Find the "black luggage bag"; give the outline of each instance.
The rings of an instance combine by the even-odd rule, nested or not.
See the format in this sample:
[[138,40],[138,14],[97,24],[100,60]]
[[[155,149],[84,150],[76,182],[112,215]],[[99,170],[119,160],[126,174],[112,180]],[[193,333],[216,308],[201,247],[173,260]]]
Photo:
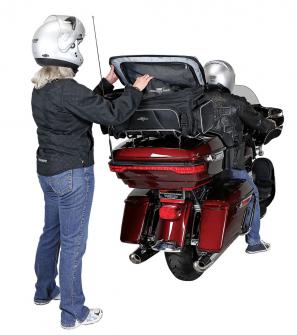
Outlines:
[[147,136],[161,136],[173,133],[179,136],[195,137],[205,133],[212,127],[214,116],[214,107],[212,101],[208,101],[204,95],[204,89],[205,81],[203,69],[196,58],[187,56],[119,56],[110,58],[110,64],[115,65],[115,70],[123,85],[132,85],[138,76],[148,73],[154,77],[145,90],[143,100],[138,109],[132,117],[121,125],[109,127],[109,131],[106,127],[102,127],[103,134],[108,132],[116,138],[128,136],[134,136],[138,135]]

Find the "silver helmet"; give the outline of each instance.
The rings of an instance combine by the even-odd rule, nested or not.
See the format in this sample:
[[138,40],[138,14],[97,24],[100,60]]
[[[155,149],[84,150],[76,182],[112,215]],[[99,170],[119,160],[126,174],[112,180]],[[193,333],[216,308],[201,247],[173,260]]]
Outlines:
[[231,65],[228,63],[224,61],[220,60],[212,60],[214,61],[207,62],[204,67],[205,74],[206,80],[207,83],[216,85],[220,84],[232,91],[235,85],[235,73]]
[[83,62],[83,58],[79,50],[78,46],[85,36],[85,29],[81,21],[76,18],[77,17],[62,15],[50,15],[34,34],[32,42],[32,49],[33,55],[37,63],[42,66],[51,65],[68,67],[72,68],[76,71]]

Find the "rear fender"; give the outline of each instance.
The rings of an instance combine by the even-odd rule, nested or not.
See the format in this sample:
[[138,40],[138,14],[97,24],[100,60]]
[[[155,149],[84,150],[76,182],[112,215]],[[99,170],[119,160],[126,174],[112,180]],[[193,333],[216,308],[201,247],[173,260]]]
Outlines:
[[[160,209],[159,214],[159,221],[156,230],[155,237],[156,235],[156,240],[161,241],[174,243],[178,247],[184,247],[185,238],[191,215],[193,206],[192,202],[190,200],[186,200],[182,203],[170,202],[163,203]],[[166,212],[162,208],[170,208],[171,205],[175,210],[175,215],[173,212],[170,218],[170,212],[166,216]]]

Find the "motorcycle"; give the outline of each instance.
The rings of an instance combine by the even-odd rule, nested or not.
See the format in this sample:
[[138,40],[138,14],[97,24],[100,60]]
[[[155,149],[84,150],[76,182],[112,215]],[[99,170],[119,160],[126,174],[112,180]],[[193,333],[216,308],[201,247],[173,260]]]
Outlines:
[[[117,177],[133,189],[125,201],[120,240],[124,242],[138,245],[137,249],[128,256],[133,264],[141,264],[159,252],[164,251],[167,264],[174,277],[184,281],[191,281],[200,277],[224,252],[238,236],[247,234],[250,230],[255,204],[255,200],[251,186],[244,180],[231,180],[225,172],[229,148],[219,136],[207,132],[194,137],[184,137],[174,133],[161,136],[147,135],[143,132],[132,135],[114,149],[111,146],[111,159],[109,163],[110,170],[116,173]],[[252,174],[259,190],[261,214],[262,218],[275,195],[275,181],[273,164],[267,159],[258,157],[263,155],[262,145],[267,144],[282,132],[283,114],[280,109],[262,107],[253,91],[244,86],[236,86],[233,93],[247,98],[257,111],[276,122],[278,128],[265,135],[247,129],[246,136],[249,140],[245,150],[246,168]],[[254,206],[248,206],[251,201]]]

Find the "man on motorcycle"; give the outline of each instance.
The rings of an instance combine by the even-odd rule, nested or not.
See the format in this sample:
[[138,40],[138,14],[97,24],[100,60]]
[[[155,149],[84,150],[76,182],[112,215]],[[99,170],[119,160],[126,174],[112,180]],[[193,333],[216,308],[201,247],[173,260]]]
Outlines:
[[[248,173],[245,167],[245,150],[246,146],[244,132],[245,127],[254,129],[262,133],[266,133],[270,130],[276,128],[274,121],[266,119],[249,104],[246,99],[232,94],[235,83],[235,73],[231,65],[224,61],[220,60],[215,60],[205,64],[204,68],[207,85],[207,97],[214,102],[216,109],[216,114],[213,127],[211,131],[212,132],[220,135],[231,153],[229,160],[229,165],[228,174],[231,179],[240,179],[247,180],[253,188],[255,197],[255,209],[250,231],[246,236],[246,241],[248,245],[245,252],[250,253],[264,252],[270,249],[270,244],[261,240],[259,232],[260,228],[260,217],[259,194],[257,187],[254,183],[252,176]],[[249,201],[250,212],[253,207],[253,201]]]

